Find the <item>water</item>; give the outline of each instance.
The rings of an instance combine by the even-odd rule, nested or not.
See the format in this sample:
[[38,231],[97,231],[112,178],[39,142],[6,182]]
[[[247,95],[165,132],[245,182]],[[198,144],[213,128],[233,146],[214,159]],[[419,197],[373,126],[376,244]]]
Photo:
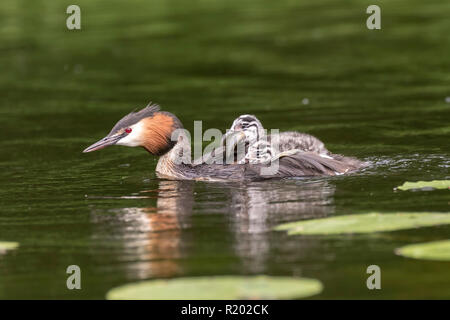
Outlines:
[[[298,275],[320,279],[326,288],[317,298],[450,298],[449,263],[412,260],[396,256],[392,250],[405,244],[449,238],[449,226],[365,235],[287,237],[285,233],[270,230],[281,222],[354,213],[402,211],[450,211],[447,190],[424,192],[396,192],[392,189],[405,181],[449,179],[449,128],[450,40],[450,3],[439,1],[394,1],[382,4],[382,31],[368,31],[365,26],[367,1],[245,1],[86,1],[77,1],[82,11],[82,31],[68,31],[65,27],[65,2],[3,0],[0,5],[0,123],[2,130],[0,161],[0,240],[20,242],[20,249],[0,254],[0,298],[25,298],[102,299],[110,288],[133,281],[169,277],[234,274]],[[115,147],[84,155],[80,151],[108,133],[113,124],[127,112],[147,104],[151,99],[177,115],[190,131],[194,120],[203,120],[203,128],[227,128],[235,117],[243,113],[255,113],[267,128],[308,132],[320,138],[331,151],[371,161],[373,166],[357,174],[337,177],[239,184],[164,181],[155,177],[156,160],[141,149]],[[366,268],[375,263],[382,269],[382,290],[374,292],[366,289]],[[67,290],[65,269],[73,263],[82,269],[82,290]]]

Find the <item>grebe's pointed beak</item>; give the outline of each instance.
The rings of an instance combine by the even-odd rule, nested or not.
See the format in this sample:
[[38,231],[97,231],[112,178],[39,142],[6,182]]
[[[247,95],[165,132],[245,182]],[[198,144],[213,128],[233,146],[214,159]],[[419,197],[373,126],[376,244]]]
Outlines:
[[106,136],[106,137],[100,140],[83,150],[83,153],[86,153],[98,150],[106,147],[115,144],[124,136],[119,134],[119,135],[110,136]]

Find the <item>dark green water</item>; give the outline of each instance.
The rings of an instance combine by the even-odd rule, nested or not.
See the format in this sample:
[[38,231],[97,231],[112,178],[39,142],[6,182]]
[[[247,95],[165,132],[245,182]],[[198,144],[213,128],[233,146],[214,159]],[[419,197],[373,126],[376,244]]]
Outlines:
[[[401,245],[449,238],[450,226],[366,235],[290,237],[270,229],[281,222],[351,213],[400,211],[449,212],[449,191],[396,192],[392,189],[405,181],[449,179],[450,104],[444,101],[450,94],[450,1],[386,1],[382,3],[382,30],[372,32],[365,27],[365,10],[371,1],[254,1],[162,1],[76,1],[82,12],[82,31],[68,31],[65,25],[67,1],[26,1],[2,0],[0,4],[0,167],[0,241],[19,241],[19,249],[0,254],[0,298],[25,298],[102,299],[110,288],[129,282],[152,278],[232,274],[300,275],[321,280],[325,289],[317,298],[450,298],[450,263],[413,260],[396,256],[392,251]],[[373,162],[369,169],[351,176],[244,184],[163,181],[156,178],[154,170],[157,160],[140,149],[116,147],[84,155],[80,151],[107,133],[120,117],[152,100],[178,116],[190,131],[194,120],[203,120],[204,128],[226,129],[238,114],[255,113],[266,127],[307,132],[317,136],[334,152],[354,156]],[[371,291],[366,288],[366,268],[373,263],[382,267],[382,290]],[[82,290],[66,290],[67,265],[78,264],[82,271]]]

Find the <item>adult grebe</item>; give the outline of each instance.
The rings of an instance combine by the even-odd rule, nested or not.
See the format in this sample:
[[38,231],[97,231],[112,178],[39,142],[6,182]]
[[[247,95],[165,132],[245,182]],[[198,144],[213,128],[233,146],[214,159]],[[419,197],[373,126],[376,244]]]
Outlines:
[[276,178],[327,175],[333,175],[347,172],[349,169],[345,164],[333,159],[326,159],[315,153],[309,152],[298,153],[293,155],[280,158],[275,171],[271,170],[273,163],[267,164],[211,164],[203,163],[196,165],[191,165],[191,148],[189,139],[179,119],[169,112],[161,111],[158,105],[150,103],[148,106],[137,112],[133,112],[120,119],[107,136],[87,148],[83,152],[92,152],[113,145],[120,145],[134,147],[138,146],[142,147],[152,154],[160,157],[156,169],[158,176],[164,178],[186,180],[210,180],[227,181],[260,180]]

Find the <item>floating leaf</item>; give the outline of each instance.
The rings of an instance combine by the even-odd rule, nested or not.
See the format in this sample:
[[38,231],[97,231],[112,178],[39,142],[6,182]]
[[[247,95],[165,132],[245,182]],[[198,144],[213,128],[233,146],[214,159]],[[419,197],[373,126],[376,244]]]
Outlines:
[[424,181],[410,182],[406,182],[402,185],[396,188],[396,189],[404,191],[406,190],[423,189],[421,190],[445,189],[449,189],[450,187],[450,180],[433,180],[431,181]]
[[0,241],[0,252],[3,251],[15,249],[19,246],[19,243],[15,242],[4,242]]
[[386,213],[382,214],[378,213],[368,213],[364,214],[346,215],[288,223],[277,226],[275,230],[287,230],[289,235],[301,234],[308,235],[320,234],[325,235],[334,234],[357,233],[368,233],[384,231],[390,231],[446,224],[450,224],[450,214],[446,213]]
[[438,241],[408,245],[397,249],[395,252],[400,255],[411,258],[431,260],[450,261],[450,240],[441,240],[443,241]]
[[194,300],[207,300],[211,299],[216,300],[243,299],[290,299],[308,297],[322,292],[322,283],[316,279],[284,277],[254,276],[249,277],[241,276],[216,276],[214,277],[203,277],[181,278],[166,280],[154,280],[128,284],[110,290],[107,294],[107,299],[113,300],[115,299],[138,300],[144,299],[161,300],[177,300],[181,299]]

